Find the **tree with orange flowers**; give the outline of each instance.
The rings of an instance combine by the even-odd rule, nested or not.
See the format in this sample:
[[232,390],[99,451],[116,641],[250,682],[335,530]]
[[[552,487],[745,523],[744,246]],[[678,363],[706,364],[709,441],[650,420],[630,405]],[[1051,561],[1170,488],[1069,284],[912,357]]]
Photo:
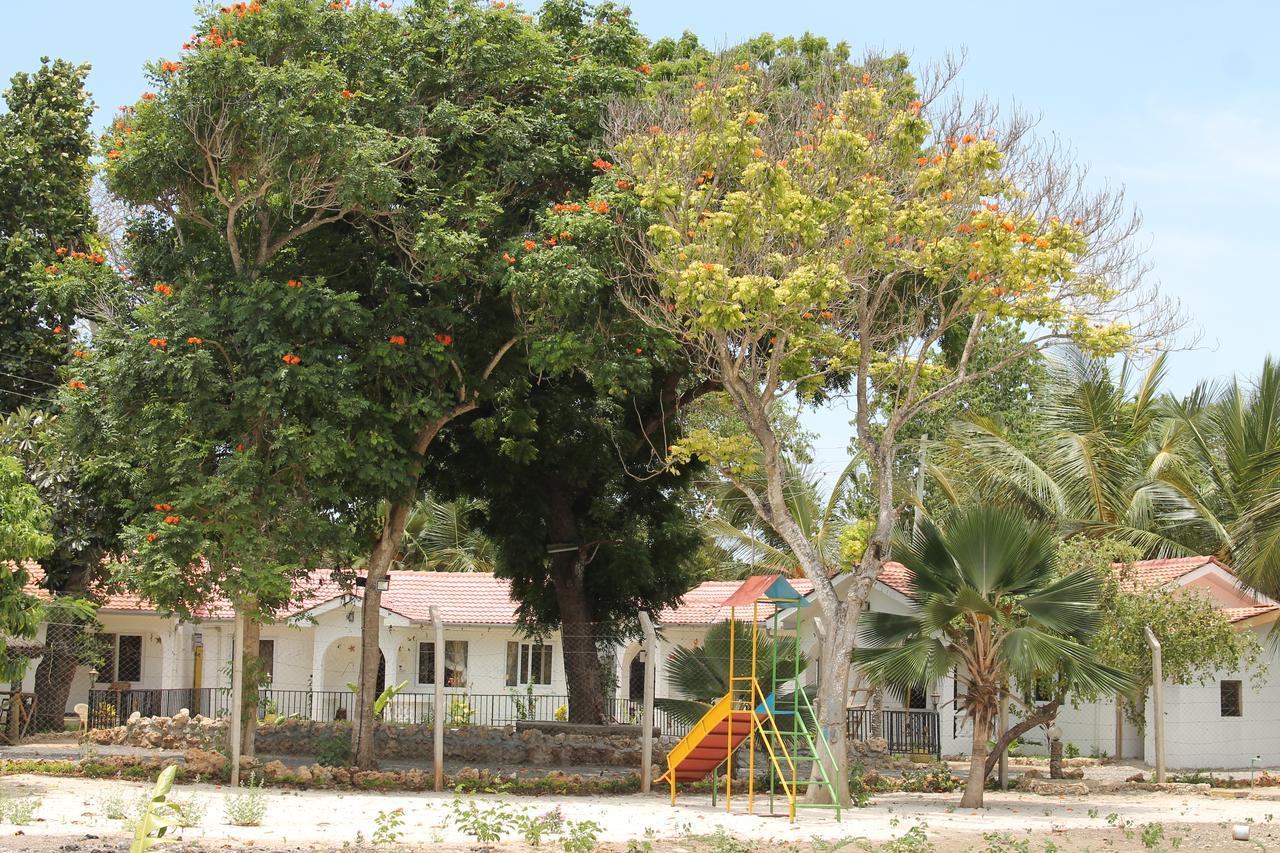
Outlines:
[[[785,542],[810,580],[827,626],[821,660],[820,716],[843,759],[845,704],[859,615],[883,566],[898,512],[892,481],[900,430],[939,402],[1047,347],[1068,342],[1099,355],[1154,344],[1171,333],[1177,315],[1143,285],[1132,238],[1135,224],[1116,195],[1090,193],[1070,163],[1032,141],[1024,122],[998,123],[989,109],[944,98],[950,71],[929,76],[922,91],[901,57],[868,60],[862,68],[821,68],[801,87],[764,64],[731,57],[700,86],[646,103],[618,103],[610,114],[609,164],[594,188],[624,222],[635,222],[623,241],[634,261],[615,280],[636,316],[689,347],[703,374],[719,383],[743,425],[737,433],[695,429],[669,448],[669,465],[703,459],[736,484],[759,515]],[[840,396],[854,404],[853,437],[874,490],[874,526],[843,596],[787,508],[784,453],[769,412],[793,394],[809,404]],[[1023,331],[1004,354],[975,367],[971,355],[988,328],[1009,326]]]
[[[262,379],[272,388],[325,380],[331,405],[320,422],[334,426],[332,481],[341,484],[360,520],[380,518],[366,540],[359,712],[352,730],[356,761],[373,767],[373,701],[378,661],[379,595],[377,583],[399,551],[406,520],[419,494],[429,451],[445,429],[489,399],[507,357],[524,334],[500,281],[535,210],[585,172],[606,97],[635,87],[643,41],[621,11],[564,0],[549,2],[535,19],[514,8],[424,1],[393,9],[305,0],[274,0],[255,9],[205,12],[180,58],[152,66],[153,90],[120,114],[103,140],[109,186],[117,195],[152,214],[172,253],[151,267],[173,294],[153,291],[119,353],[133,348],[135,333],[152,364],[185,363],[191,350],[174,342],[202,338],[201,351],[246,381]],[[313,409],[284,404],[273,418],[272,442],[307,432]],[[213,316],[243,318],[245,328],[205,327],[185,307],[214,297],[227,301]],[[307,301],[343,307],[341,324],[292,325]],[[218,444],[269,453],[248,429],[234,435],[222,428]],[[189,529],[190,510],[174,511],[183,521],[158,531],[156,543]],[[181,385],[167,390],[184,416],[194,412]],[[179,309],[191,324],[163,320]],[[358,386],[345,381],[344,369],[362,378]],[[136,385],[129,393],[159,393]]]

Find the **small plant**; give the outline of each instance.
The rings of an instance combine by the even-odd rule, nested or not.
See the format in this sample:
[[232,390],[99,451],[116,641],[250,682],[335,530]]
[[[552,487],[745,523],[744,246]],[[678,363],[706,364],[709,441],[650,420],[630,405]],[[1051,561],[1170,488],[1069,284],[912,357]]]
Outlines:
[[1089,818],[1094,819],[1098,818],[1099,812],[1096,807],[1090,807],[1087,813]]
[[556,707],[554,714],[555,721],[564,722],[568,721],[568,709],[567,704]]
[[986,845],[983,849],[984,853],[1031,853],[1030,841],[1014,839],[1009,833],[989,832],[982,835]]
[[1165,837],[1164,825],[1156,823],[1147,823],[1142,826],[1140,830],[1140,838],[1141,842],[1146,849],[1151,850],[1158,848]]
[[1064,746],[1064,757],[1068,759],[1078,758],[1081,753],[1079,747],[1073,743],[1067,742]]
[[565,853],[591,853],[597,848],[597,839],[603,828],[594,821],[588,820],[584,821],[565,821],[563,829],[562,845]]
[[379,811],[375,819],[375,828],[370,839],[374,845],[396,845],[405,833],[401,828],[404,823],[404,811],[401,807],[390,811]]
[[119,725],[119,714],[115,705],[109,702],[104,702],[98,704],[94,710],[90,722],[91,728],[99,729],[104,728],[111,728]]
[[469,800],[464,804],[460,797],[455,797],[451,807],[450,820],[465,834],[475,839],[478,844],[491,844],[502,840],[505,835],[517,826],[519,816],[503,803],[497,803],[487,808],[481,808],[474,800]]
[[136,824],[133,841],[129,849],[130,853],[145,853],[160,847],[168,830],[181,825],[181,817],[177,805],[167,799],[176,777],[177,765],[170,765],[161,772]]
[[452,697],[447,710],[447,724],[451,727],[459,728],[471,725],[476,712],[471,706],[468,699],[465,695]]
[[244,788],[244,793],[228,796],[224,804],[224,813],[227,824],[239,826],[260,826],[266,814],[267,802],[263,790],[264,781],[253,772]]
[[926,827],[922,825],[917,825],[908,830],[903,836],[887,842],[875,849],[879,853],[932,853],[935,849],[927,835]]
[[730,835],[723,827],[719,827],[713,834],[700,839],[710,853],[752,853],[755,849],[754,845],[740,840]]
[[0,822],[20,826],[26,825],[32,822],[42,802],[41,798],[35,797],[9,798],[5,796],[0,796]]
[[518,828],[522,837],[530,847],[539,847],[545,838],[560,834],[563,829],[564,817],[558,805],[554,810],[537,816],[522,816],[517,820]]
[[329,767],[347,767],[350,763],[350,738],[335,734],[320,738],[316,742],[316,762],[322,766]]
[[525,694],[522,696],[518,691],[512,691],[513,702],[515,709],[517,721],[532,721],[535,717],[536,703],[532,683],[526,684]]
[[136,802],[118,791],[98,797],[97,804],[99,812],[105,817],[112,820],[128,820],[133,818]]
[[172,801],[178,810],[180,828],[192,828],[198,826],[204,819],[207,809],[207,805],[204,801],[199,799],[194,794],[184,797],[173,797]]

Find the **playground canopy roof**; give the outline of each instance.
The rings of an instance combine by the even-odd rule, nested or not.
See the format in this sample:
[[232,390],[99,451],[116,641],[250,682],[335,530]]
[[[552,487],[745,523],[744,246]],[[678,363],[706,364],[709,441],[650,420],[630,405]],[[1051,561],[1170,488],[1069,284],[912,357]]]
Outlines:
[[752,605],[758,602],[768,603],[779,609],[809,606],[809,602],[783,575],[763,575],[746,578],[734,593],[722,602],[721,607],[735,607]]

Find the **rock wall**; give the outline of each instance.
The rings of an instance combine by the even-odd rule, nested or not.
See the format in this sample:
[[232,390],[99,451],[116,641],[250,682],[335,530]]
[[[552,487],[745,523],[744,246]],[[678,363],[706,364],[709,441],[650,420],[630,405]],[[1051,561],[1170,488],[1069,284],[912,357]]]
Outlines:
[[[547,726],[490,728],[477,726],[446,729],[444,743],[446,759],[478,766],[594,767],[639,767],[641,746],[638,727]],[[191,749],[226,750],[228,721],[180,713],[172,717],[131,717],[125,726],[90,731],[93,742],[179,750]],[[350,723],[343,722],[286,719],[258,726],[255,751],[263,755],[316,756],[323,740],[337,738],[342,741],[350,738]],[[375,729],[376,751],[381,758],[430,761],[433,751],[433,729],[428,725],[379,725]],[[654,738],[654,766],[676,742],[675,738]]]

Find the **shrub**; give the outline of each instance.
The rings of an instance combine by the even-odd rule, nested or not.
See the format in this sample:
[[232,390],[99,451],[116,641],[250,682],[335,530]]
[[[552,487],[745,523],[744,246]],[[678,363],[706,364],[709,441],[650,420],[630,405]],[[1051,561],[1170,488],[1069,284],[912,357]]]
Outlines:
[[228,797],[223,805],[227,824],[241,826],[260,826],[265,816],[267,809],[266,798],[262,790],[263,780],[255,774],[251,774],[242,794],[234,794]]
[[316,740],[316,762],[322,766],[331,767],[345,767],[350,765],[350,738],[339,735],[329,735]]

